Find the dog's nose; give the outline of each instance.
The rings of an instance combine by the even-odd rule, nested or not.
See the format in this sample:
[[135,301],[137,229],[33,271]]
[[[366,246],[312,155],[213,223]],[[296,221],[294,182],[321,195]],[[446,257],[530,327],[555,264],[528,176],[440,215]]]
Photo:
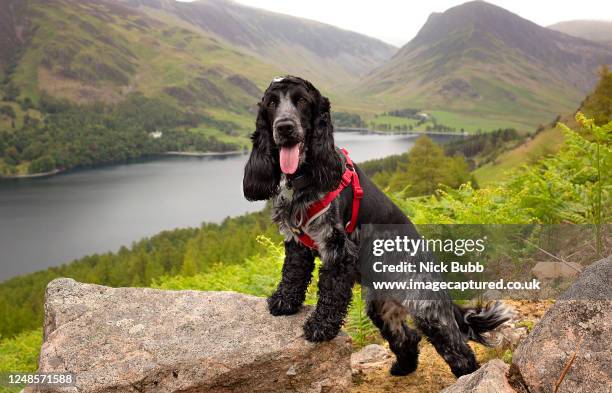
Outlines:
[[278,121],[276,124],[276,129],[279,134],[282,135],[286,136],[291,134],[294,130],[295,126],[294,122],[290,120],[281,120],[283,121]]

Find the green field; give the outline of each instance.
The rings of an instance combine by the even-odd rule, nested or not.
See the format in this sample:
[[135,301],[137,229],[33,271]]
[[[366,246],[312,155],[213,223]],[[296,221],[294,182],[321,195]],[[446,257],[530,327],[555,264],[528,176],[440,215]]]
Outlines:
[[467,133],[474,133],[480,130],[484,132],[490,131],[501,128],[514,128],[519,131],[529,131],[535,128],[531,124],[514,120],[499,119],[484,117],[476,113],[462,113],[437,110],[434,110],[430,112],[426,111],[424,112],[429,113],[435,117],[438,123],[460,130],[461,128],[465,129]]
[[[436,110],[428,111],[422,111],[432,116],[437,124],[453,128],[459,133],[462,128],[467,133],[488,132],[498,129],[513,128],[519,131],[531,131],[534,127],[530,124],[514,120],[510,120],[490,118],[474,113],[464,113]],[[398,127],[408,127],[413,126],[413,131],[425,131],[427,126],[433,127],[434,123],[432,119],[418,126],[417,127],[418,120],[404,117],[387,115],[377,115],[367,121],[367,124],[377,130],[394,131],[393,128]],[[384,128],[385,124],[393,129],[388,130]]]

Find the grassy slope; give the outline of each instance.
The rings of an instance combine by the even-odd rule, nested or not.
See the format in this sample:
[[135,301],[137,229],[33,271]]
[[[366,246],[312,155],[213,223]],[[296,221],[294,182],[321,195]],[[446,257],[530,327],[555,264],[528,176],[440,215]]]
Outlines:
[[548,128],[534,136],[515,148],[501,154],[494,162],[486,164],[472,172],[480,186],[486,185],[507,179],[510,170],[533,161],[540,157],[553,153],[558,150],[563,140],[562,132],[555,128]]
[[[528,131],[542,123],[549,122],[560,113],[567,113],[574,109],[582,97],[580,93],[567,89],[558,88],[551,84],[543,88],[518,76],[515,67],[530,67],[525,64],[510,63],[509,69],[499,70],[499,75],[486,79],[481,78],[483,74],[494,74],[492,70],[486,70],[468,67],[451,70],[443,76],[421,83],[421,77],[415,77],[411,80],[398,81],[393,87],[388,90],[373,94],[371,98],[378,99],[386,108],[397,109],[409,107],[421,109],[436,116],[441,124],[452,127],[475,131],[479,128],[485,131],[493,129],[510,127],[522,131]],[[471,100],[461,96],[452,98],[437,93],[445,83],[454,79],[467,80],[480,96],[478,100]],[[422,80],[427,80],[428,67],[423,67]],[[549,79],[545,76],[541,75],[537,78]]]
[[[249,106],[255,102],[259,93],[250,92],[230,80],[230,76],[238,75],[248,81],[263,81],[278,73],[277,69],[237,50],[229,44],[184,26],[172,24],[171,20],[157,19],[119,7],[109,11],[99,4],[76,4],[72,1],[52,5],[36,2],[30,4],[29,13],[32,23],[38,27],[13,76],[13,82],[20,87],[22,97],[27,96],[37,101],[41,90],[79,102],[91,102],[95,100],[118,101],[128,92],[139,91],[148,96],[160,96],[175,105],[201,111],[218,120],[231,120],[239,129],[248,130],[252,122]],[[253,85],[255,91],[262,88],[262,83]]]
[[[610,58],[610,52],[595,44],[581,48],[575,40],[561,37],[497,7],[483,3],[472,2],[451,9],[430,19],[414,40],[399,50],[392,60],[368,74],[357,92],[392,109],[417,108],[430,112],[442,111],[450,114],[452,121],[439,121],[453,127],[472,128],[474,119],[478,120],[476,126],[483,129],[512,127],[522,131],[530,131],[542,123],[548,123],[558,115],[573,111],[583,97],[589,77],[586,63],[594,71],[598,62],[595,58]],[[555,67],[550,66],[550,55],[533,56],[530,37],[542,40],[542,45],[552,48],[559,46],[557,53],[561,58]],[[574,53],[581,53],[582,61],[576,61]]]

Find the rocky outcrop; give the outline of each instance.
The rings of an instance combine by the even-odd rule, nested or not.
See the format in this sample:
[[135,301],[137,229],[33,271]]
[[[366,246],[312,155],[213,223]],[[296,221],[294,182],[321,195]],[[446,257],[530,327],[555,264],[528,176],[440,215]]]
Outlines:
[[513,363],[511,371],[513,381],[532,393],[554,392],[558,384],[558,393],[609,392],[612,385],[612,369],[609,362],[612,357],[610,341],[612,332],[612,256],[588,266],[576,281],[544,315],[534,329],[520,344],[513,355]]
[[463,393],[467,392],[476,393],[517,393],[507,381],[506,374],[508,372],[509,366],[499,359],[495,359],[490,361],[473,373],[460,377],[455,384],[443,390],[442,393]]
[[351,382],[350,356],[351,352],[350,340],[344,333],[328,343],[312,344],[303,339],[302,327],[309,310],[287,317],[273,317],[267,311],[264,299],[227,292],[167,291],[143,288],[111,288],[95,285],[82,284],[70,279],[56,279],[49,284],[46,291],[44,337],[39,366],[41,372],[73,372],[77,379],[77,387],[50,390],[54,392],[88,393],[119,392],[183,392],[347,392]]

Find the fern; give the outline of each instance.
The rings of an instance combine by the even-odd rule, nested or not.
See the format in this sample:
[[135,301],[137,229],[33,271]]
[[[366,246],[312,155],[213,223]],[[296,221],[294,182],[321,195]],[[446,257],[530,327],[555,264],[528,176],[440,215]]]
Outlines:
[[365,309],[366,307],[364,299],[363,299],[360,286],[356,286],[353,292],[353,299],[349,309],[347,321],[345,325],[345,329],[352,339],[355,347],[358,348],[362,347],[372,342],[374,337],[377,335],[377,330],[368,317]]

